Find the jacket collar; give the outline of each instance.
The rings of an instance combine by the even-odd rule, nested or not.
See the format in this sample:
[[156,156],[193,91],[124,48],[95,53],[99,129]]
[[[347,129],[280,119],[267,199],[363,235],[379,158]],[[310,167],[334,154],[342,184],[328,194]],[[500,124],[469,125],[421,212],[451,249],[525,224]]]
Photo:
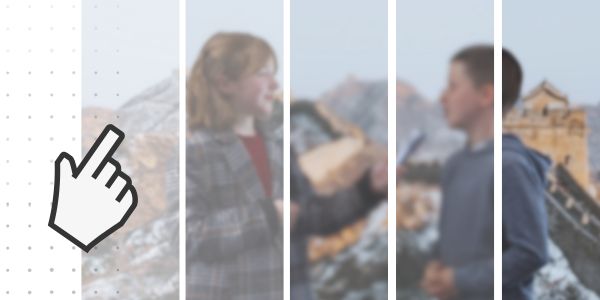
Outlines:
[[[252,159],[238,135],[231,130],[210,131],[210,134],[219,145],[227,164],[232,172],[241,174],[240,176],[253,176],[258,179],[258,175],[252,163]],[[257,132],[262,136],[269,161],[269,166],[271,173],[272,187],[271,194],[275,197],[281,197],[283,176],[282,171],[283,166],[282,163],[283,158],[281,150],[281,138],[278,134],[279,130],[274,130],[272,124],[265,122],[257,122]],[[260,183],[249,186],[245,185],[247,195],[255,201],[264,201],[267,197]]]
[[[273,129],[273,126],[267,121],[257,121],[256,124],[258,134],[260,134],[266,142],[272,140],[276,140],[280,139],[277,134],[277,130]],[[215,130],[211,131],[211,134],[215,140],[219,142],[224,144],[228,144],[233,143],[239,139],[238,135],[231,130],[227,129],[228,130]]]

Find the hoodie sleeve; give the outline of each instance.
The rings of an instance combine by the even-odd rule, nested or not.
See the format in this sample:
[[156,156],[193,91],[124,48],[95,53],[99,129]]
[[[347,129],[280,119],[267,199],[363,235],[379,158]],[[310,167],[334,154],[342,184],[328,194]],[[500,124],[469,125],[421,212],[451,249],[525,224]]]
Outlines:
[[503,163],[503,243],[505,248],[502,256],[503,266],[503,288],[513,288],[527,280],[546,263],[548,258],[547,249],[548,232],[547,217],[545,211],[545,190],[544,181],[525,161],[519,160]]
[[[490,295],[490,291],[494,291],[494,262],[493,258],[488,258],[474,261],[458,267],[454,271],[454,277],[455,285],[461,297],[474,296],[479,296],[479,298],[488,298]],[[491,198],[490,205],[492,216],[493,214],[493,176],[490,185],[490,192]]]
[[455,269],[455,284],[459,293],[467,295],[485,295],[494,289],[493,284],[493,279],[494,275],[493,270],[493,259],[488,259],[486,260],[478,261],[459,267]]

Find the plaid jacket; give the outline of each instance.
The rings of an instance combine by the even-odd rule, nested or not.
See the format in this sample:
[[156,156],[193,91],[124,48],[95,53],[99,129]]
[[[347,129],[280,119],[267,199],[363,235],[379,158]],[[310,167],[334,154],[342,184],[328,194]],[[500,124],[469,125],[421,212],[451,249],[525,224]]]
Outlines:
[[270,161],[273,186],[272,194],[274,199],[267,199],[248,152],[239,138],[232,132],[197,131],[188,136],[186,161],[187,199],[187,265],[187,299],[218,300],[258,300],[283,299],[283,245],[282,225],[275,210],[272,200],[282,198],[283,160],[281,133],[261,126],[259,131],[263,137]]

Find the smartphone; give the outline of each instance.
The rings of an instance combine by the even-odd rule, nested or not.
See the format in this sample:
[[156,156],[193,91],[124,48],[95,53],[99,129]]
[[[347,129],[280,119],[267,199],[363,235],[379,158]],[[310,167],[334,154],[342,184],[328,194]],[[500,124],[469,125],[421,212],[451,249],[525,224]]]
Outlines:
[[425,134],[420,130],[414,129],[416,130],[411,131],[409,135],[408,142],[401,147],[400,146],[397,155],[397,166],[403,165],[409,159],[411,155],[415,153],[416,151],[421,145],[425,139]]

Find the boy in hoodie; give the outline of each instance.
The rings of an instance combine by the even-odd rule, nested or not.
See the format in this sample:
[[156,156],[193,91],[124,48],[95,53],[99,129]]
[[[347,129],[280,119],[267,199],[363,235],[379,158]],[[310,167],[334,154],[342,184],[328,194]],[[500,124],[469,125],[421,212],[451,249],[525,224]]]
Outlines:
[[[548,234],[547,217],[545,205],[546,173],[551,163],[548,158],[530,149],[526,148],[517,136],[510,134],[504,134],[502,142],[503,210],[502,220],[503,228],[503,252],[502,256],[503,268],[503,298],[518,300],[533,299],[532,290],[533,275],[547,262],[547,248]],[[502,56],[503,74],[503,118],[512,109],[519,97],[522,79],[522,70],[516,58],[507,50],[503,50]]]
[[432,260],[426,266],[421,285],[428,294],[438,299],[451,299],[474,300],[493,299],[493,216],[493,113],[494,109],[493,62],[493,46],[470,46],[457,53],[451,61],[447,87],[442,96],[442,102],[446,118],[450,126],[464,132],[467,136],[466,146],[450,157],[443,169],[441,182],[442,192],[442,204],[439,229],[440,239],[434,248]]

